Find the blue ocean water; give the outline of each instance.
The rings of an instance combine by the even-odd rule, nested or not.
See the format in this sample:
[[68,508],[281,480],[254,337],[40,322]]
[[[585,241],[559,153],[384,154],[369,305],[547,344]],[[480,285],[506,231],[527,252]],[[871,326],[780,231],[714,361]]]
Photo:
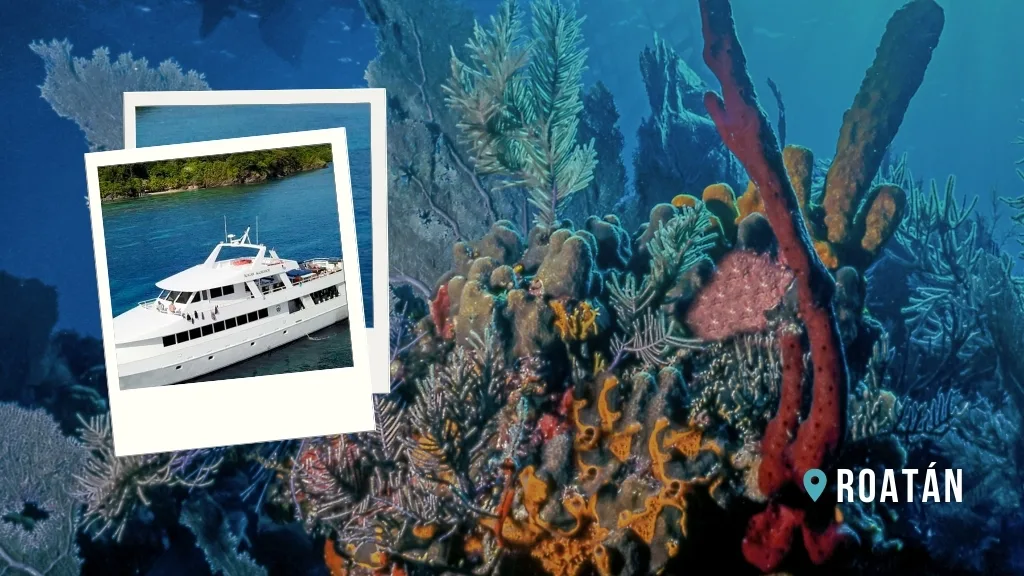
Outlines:
[[292,105],[171,106],[143,108],[136,113],[136,146],[141,147],[333,128],[345,128],[348,141],[350,170],[352,185],[360,269],[366,325],[373,326],[371,189],[370,142],[370,104],[296,104]]
[[[258,184],[156,195],[104,204],[102,208],[113,314],[118,315],[157,294],[156,282],[204,261],[218,242],[223,241],[226,218],[228,232],[240,237],[246,228],[250,228],[250,240],[264,243],[282,258],[301,260],[317,257],[342,257],[333,166]],[[352,362],[350,334],[346,321],[313,336],[203,377],[208,380],[350,366]],[[253,254],[250,249],[242,253],[237,250],[222,250],[221,258]]]

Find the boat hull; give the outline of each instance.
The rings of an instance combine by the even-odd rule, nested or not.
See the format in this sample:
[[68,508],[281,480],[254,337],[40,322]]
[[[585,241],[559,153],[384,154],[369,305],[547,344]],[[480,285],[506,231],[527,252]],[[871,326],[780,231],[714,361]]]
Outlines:
[[296,314],[287,314],[244,328],[244,332],[233,332],[229,341],[224,339],[212,340],[208,346],[192,347],[173,357],[161,357],[118,365],[120,389],[125,390],[163,386],[188,381],[232,365],[277,348],[348,318],[348,308],[345,298],[339,298],[330,308],[304,311]]

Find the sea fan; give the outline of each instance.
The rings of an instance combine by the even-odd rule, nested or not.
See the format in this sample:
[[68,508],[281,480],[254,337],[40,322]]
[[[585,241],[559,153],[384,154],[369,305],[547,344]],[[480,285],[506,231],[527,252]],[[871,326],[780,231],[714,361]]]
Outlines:
[[174,61],[169,59],[162,62],[155,68],[151,68],[145,58],[134,59],[131,53],[121,54],[111,62],[109,49],[102,47],[94,50],[91,59],[72,56],[72,44],[66,40],[53,40],[49,43],[40,41],[31,44],[30,49],[44,60],[47,76],[41,88],[42,96],[61,117],[74,120],[84,132],[92,150],[111,150],[123,148],[122,94],[131,91],[189,91],[210,89],[203,75],[193,70],[185,71]]

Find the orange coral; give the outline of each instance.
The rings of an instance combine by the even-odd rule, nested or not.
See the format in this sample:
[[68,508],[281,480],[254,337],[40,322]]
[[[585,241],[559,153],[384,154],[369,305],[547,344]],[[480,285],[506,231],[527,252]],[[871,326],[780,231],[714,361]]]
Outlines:
[[325,541],[324,548],[324,554],[325,564],[329,572],[330,576],[348,576],[349,572],[347,566],[347,561],[336,550],[333,540],[329,538]]
[[628,459],[629,455],[632,450],[632,437],[642,430],[642,426],[638,423],[632,423],[621,431],[612,434],[608,442],[608,449],[619,462],[624,462]]
[[415,537],[424,540],[430,540],[438,533],[438,526],[435,524],[419,524],[413,527],[412,532]]
[[571,312],[567,311],[565,303],[559,300],[552,300],[549,305],[554,313],[555,318],[554,322],[556,330],[563,341],[583,341],[599,333],[598,319],[600,311],[590,303],[585,301],[576,305]]
[[674,448],[688,458],[693,458],[699,453],[703,436],[703,432],[698,429],[686,429],[680,432],[670,431],[665,434],[663,445],[667,448]]
[[[594,557],[596,551],[608,534],[608,530],[599,526],[595,521],[588,525],[586,532],[583,537],[575,538],[558,537],[542,542],[531,551],[531,555],[540,561],[543,569],[553,576],[576,576],[588,561],[593,561],[595,567],[599,563]],[[607,550],[602,550],[600,558],[607,558]]]
[[535,475],[533,466],[528,466],[520,473],[519,480],[523,490],[523,503],[531,519],[536,520],[539,516],[541,507],[547,500],[549,496],[549,489],[547,483],[540,479]]
[[582,481],[587,482],[596,479],[600,471],[599,467],[584,462],[582,458],[582,454],[577,453],[577,467],[579,472],[579,476]]
[[598,409],[601,425],[602,432],[611,432],[614,428],[615,423],[621,418],[621,412],[612,411],[609,406],[608,393],[615,389],[619,386],[619,381],[617,377],[610,375],[605,378],[604,384],[598,397]]
[[630,528],[641,540],[650,545],[653,540],[656,527],[656,523],[663,507],[661,499],[656,496],[647,497],[644,510],[638,513],[628,510],[621,511],[618,520],[618,528]]
[[578,400],[573,402],[573,421],[577,429],[575,440],[575,446],[577,450],[590,450],[597,446],[600,437],[599,432],[597,427],[585,424],[581,420],[579,415],[580,411],[587,403],[585,400]]

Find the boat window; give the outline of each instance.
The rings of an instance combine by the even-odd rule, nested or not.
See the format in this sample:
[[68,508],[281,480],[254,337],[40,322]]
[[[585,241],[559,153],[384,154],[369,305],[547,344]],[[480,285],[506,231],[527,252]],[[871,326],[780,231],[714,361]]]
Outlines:
[[191,303],[195,303],[200,301],[201,294],[198,292],[196,293],[194,293],[194,297],[192,298]]
[[316,291],[310,294],[311,298],[315,304],[319,304],[324,301],[332,299],[340,295],[337,286],[332,286]]
[[166,290],[161,290],[159,295],[158,298],[159,299],[165,299],[168,293]]
[[268,317],[269,313],[267,309],[262,309],[258,311],[258,318],[264,318]]
[[172,335],[166,336],[163,337],[163,346],[166,347],[174,345],[176,342],[175,337],[172,333]]
[[176,335],[176,339],[177,343],[183,343],[189,341],[188,332],[182,332],[177,334]]
[[225,328],[225,322],[223,321],[218,321],[213,325],[214,329],[214,332],[220,332],[224,330]]
[[236,318],[237,324],[240,326],[246,324],[248,321],[246,315],[241,315]]
[[201,329],[202,334],[203,336],[207,336],[213,333],[214,332],[213,327],[214,326],[207,324],[209,325],[204,325]]
[[167,295],[167,300],[174,302],[178,296],[180,292],[172,291]]
[[255,321],[258,319],[258,315],[256,311],[248,313],[248,319],[250,322]]
[[233,328],[237,325],[236,322],[235,318],[228,318],[225,322],[225,328],[228,329]]
[[189,331],[189,339],[196,339],[200,337],[201,337],[201,330],[198,328],[194,328]]
[[221,297],[222,295],[222,290],[219,286],[218,288],[214,288],[210,290],[210,297],[211,299]]
[[206,290],[202,291],[201,299],[204,300],[204,301],[208,299],[208,294]]
[[223,295],[227,296],[234,293],[234,286],[232,285],[228,285],[223,287]]
[[175,300],[176,303],[183,304],[187,303],[192,295],[192,292],[182,292]]

